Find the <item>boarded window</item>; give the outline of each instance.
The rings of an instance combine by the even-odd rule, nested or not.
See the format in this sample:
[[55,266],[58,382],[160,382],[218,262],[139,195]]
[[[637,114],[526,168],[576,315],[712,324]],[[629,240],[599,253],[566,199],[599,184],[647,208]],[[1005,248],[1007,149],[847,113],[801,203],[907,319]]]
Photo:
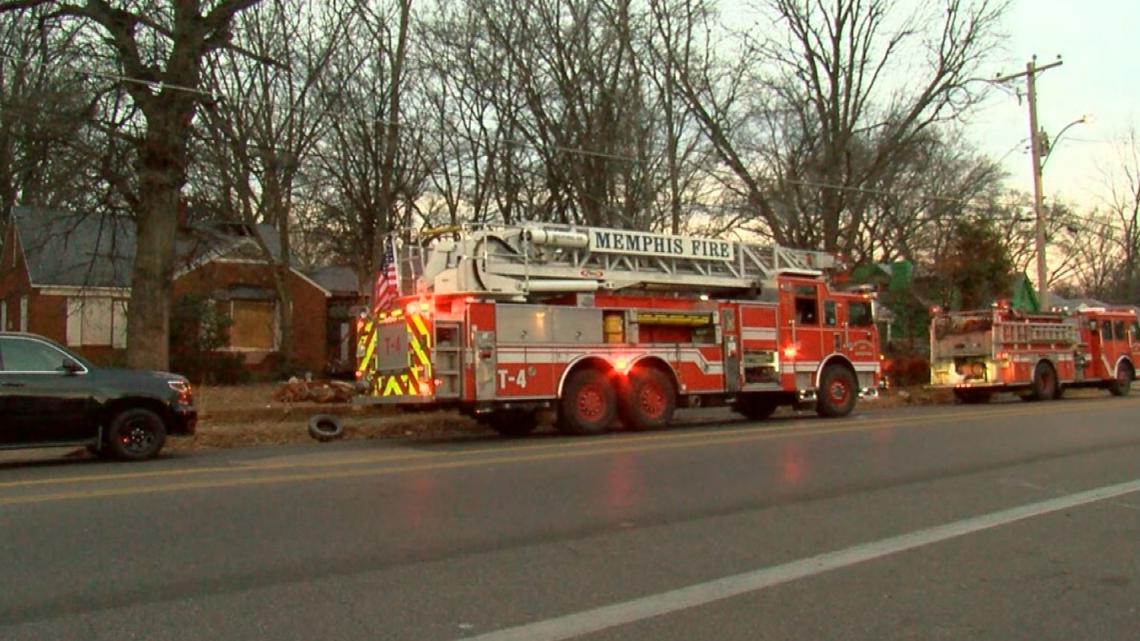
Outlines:
[[230,346],[234,348],[245,349],[272,350],[276,348],[276,302],[239,300],[233,300],[231,304],[231,316],[233,323],[229,330],[230,336]]
[[109,346],[119,349],[126,348],[127,312],[127,300],[104,297],[76,297],[68,299],[67,332],[67,344],[73,346]]

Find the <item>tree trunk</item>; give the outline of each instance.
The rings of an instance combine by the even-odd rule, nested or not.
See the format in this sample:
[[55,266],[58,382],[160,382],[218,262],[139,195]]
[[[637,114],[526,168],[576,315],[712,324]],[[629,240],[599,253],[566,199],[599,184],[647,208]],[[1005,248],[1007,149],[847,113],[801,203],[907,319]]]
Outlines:
[[164,369],[168,367],[169,345],[169,325],[177,218],[176,213],[180,196],[179,186],[157,177],[162,172],[149,163],[143,176],[136,220],[137,246],[133,270],[131,294],[128,310],[128,323],[127,362],[130,367],[145,369]]
[[193,113],[193,102],[183,101],[165,109],[155,111],[147,115],[147,132],[139,150],[137,165],[139,180],[138,198],[135,203],[136,249],[128,314],[128,336],[127,363],[132,368],[165,370],[169,365],[169,318],[171,306],[172,282],[176,258],[177,215],[188,162],[186,127]]

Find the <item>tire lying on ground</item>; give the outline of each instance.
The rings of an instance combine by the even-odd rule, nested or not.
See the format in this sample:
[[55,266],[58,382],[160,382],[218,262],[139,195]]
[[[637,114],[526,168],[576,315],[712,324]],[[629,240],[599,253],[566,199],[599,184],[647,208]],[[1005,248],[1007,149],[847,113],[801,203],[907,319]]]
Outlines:
[[344,434],[344,426],[338,417],[326,414],[319,414],[311,417],[308,426],[308,433],[314,439],[320,442],[327,442],[341,438]]

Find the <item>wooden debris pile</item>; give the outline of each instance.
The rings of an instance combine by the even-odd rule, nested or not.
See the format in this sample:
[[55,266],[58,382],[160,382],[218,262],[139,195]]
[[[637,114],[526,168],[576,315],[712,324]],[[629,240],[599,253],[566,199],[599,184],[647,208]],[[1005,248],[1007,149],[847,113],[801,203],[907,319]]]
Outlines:
[[272,394],[273,399],[278,402],[289,403],[311,402],[318,403],[349,403],[356,394],[353,384],[347,382],[334,380],[322,380],[306,381],[294,377],[277,387]]

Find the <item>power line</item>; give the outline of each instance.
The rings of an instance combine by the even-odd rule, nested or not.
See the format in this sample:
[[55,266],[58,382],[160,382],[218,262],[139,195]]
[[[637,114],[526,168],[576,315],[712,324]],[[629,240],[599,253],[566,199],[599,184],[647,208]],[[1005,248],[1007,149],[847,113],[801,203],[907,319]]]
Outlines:
[[[165,89],[191,93],[210,98],[216,98],[212,94],[200,89],[163,81],[150,80],[97,70],[79,68],[66,63],[56,63],[63,68],[76,74],[101,78],[118,82],[138,84],[147,86],[161,93]],[[28,59],[21,58],[0,52],[0,57],[21,64],[37,66],[41,63]]]

